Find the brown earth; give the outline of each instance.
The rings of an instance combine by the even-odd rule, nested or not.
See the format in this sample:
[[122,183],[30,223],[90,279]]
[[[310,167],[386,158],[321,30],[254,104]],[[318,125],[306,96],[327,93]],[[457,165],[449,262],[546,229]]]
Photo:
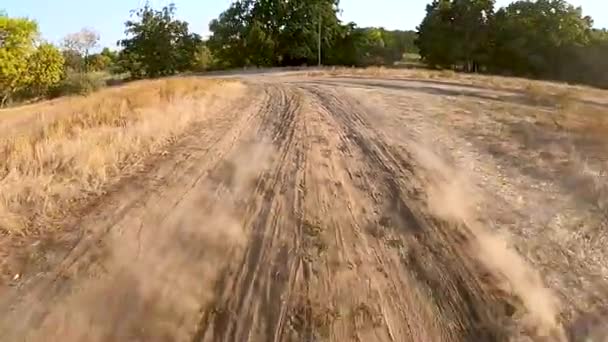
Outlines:
[[[605,116],[587,118],[585,112],[573,123],[566,112],[533,100],[523,92],[432,80],[410,80],[288,75],[244,77],[247,91],[214,110],[203,124],[194,127],[168,150],[164,159],[151,163],[144,173],[125,180],[74,222],[79,239],[68,246],[47,248],[57,261],[35,274],[21,273],[0,291],[1,341],[536,341],[577,341],[594,334],[601,342],[608,291],[606,144],[608,137],[601,129]],[[607,105],[584,100],[584,108],[605,114]]]

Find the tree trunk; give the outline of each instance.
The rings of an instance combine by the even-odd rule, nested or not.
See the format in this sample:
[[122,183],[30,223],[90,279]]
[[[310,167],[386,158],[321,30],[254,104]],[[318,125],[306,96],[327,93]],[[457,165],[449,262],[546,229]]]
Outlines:
[[85,49],[84,60],[84,73],[87,73],[88,71],[88,57],[89,53],[88,48],[86,51]]
[[0,99],[0,108],[3,108],[5,105],[10,96],[10,92],[5,93],[1,94],[2,97]]

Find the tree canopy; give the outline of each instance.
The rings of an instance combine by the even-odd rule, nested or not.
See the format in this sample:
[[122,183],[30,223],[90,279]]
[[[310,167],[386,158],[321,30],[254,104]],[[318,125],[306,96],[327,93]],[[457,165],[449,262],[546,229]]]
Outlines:
[[477,70],[479,65],[487,60],[489,45],[488,37],[491,19],[493,14],[494,0],[434,0],[426,9],[427,14],[418,28],[418,37],[416,43],[420,49],[421,56],[427,63],[433,66],[448,67],[454,65],[460,65],[468,71]]
[[273,1],[261,0],[245,0],[232,3],[228,9],[220,14],[219,18],[212,21],[209,26],[212,35],[209,40],[208,45],[212,52],[225,66],[234,67],[250,65],[262,66],[316,64],[318,57],[318,47],[319,23],[322,24],[321,38],[323,47],[329,48],[339,28],[339,21],[337,17],[338,4],[336,0],[277,0]]
[[27,64],[28,68],[26,79],[26,84],[34,95],[39,96],[45,94],[51,86],[58,83],[63,76],[64,59],[60,51],[54,46],[48,43],[42,43],[28,58]]
[[111,50],[107,47],[104,47],[102,51],[98,53],[90,54],[88,63],[89,65],[89,70],[94,71],[112,71],[115,63],[117,59],[117,52]]
[[145,77],[155,77],[174,74],[178,72],[188,70],[194,65],[195,56],[202,41],[201,37],[197,34],[189,32],[188,23],[175,19],[175,8],[173,4],[164,7],[160,10],[155,10],[148,4],[134,12],[136,19],[125,22],[127,38],[119,41],[119,45],[123,48],[119,57],[119,62],[122,68],[136,78]]
[[3,14],[0,18],[0,33],[2,42],[0,45],[0,104],[4,104],[9,97],[16,92],[27,85],[27,63],[29,55],[34,51],[34,44],[38,30],[37,24],[32,20],[21,18],[11,18]]
[[569,4],[564,0],[539,0],[535,2],[525,1],[515,2],[504,8],[499,9],[494,18],[492,28],[492,41],[495,48],[492,52],[491,67],[496,70],[506,69],[519,74],[526,74],[541,76],[558,74],[562,61],[560,55],[567,53],[568,49],[585,46],[590,42],[590,35],[592,23],[591,18],[582,16],[582,10]]
[[[432,66],[461,69],[467,71],[476,71],[480,69],[493,72],[589,83],[608,86],[608,77],[598,78],[598,66],[607,64],[602,62],[599,56],[606,53],[608,38],[602,31],[592,29],[592,18],[582,15],[582,9],[569,4],[566,0],[520,0],[494,11],[494,0],[433,0],[427,7],[427,14],[418,28],[418,36],[416,42],[423,60]],[[606,75],[606,67],[601,74]]]
[[38,27],[35,21],[24,18],[11,18],[4,14],[0,16],[0,106],[20,92],[28,91],[35,96],[60,80],[64,61],[58,50],[50,44],[44,43],[38,44]]
[[207,43],[210,51],[223,67],[262,66],[290,66],[313,65],[318,63],[319,35],[321,40],[321,61],[325,64],[365,65],[376,64],[390,64],[401,59],[405,51],[415,52],[414,39],[415,35],[414,31],[389,31],[382,28],[358,28],[355,23],[342,24],[338,18],[339,4],[337,0],[246,0],[232,3],[228,9],[210,23],[209,28],[212,34]]

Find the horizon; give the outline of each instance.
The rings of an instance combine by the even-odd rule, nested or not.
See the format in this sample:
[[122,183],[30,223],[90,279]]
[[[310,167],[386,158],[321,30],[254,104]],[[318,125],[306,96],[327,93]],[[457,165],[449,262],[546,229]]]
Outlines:
[[[84,27],[92,28],[100,34],[98,49],[105,47],[115,49],[117,41],[124,37],[124,22],[130,18],[130,11],[143,5],[145,0],[130,0],[126,1],[112,0],[105,3],[85,3],[75,0],[64,0],[40,6],[40,0],[8,0],[8,4],[0,8],[6,11],[10,16],[31,18],[37,22],[43,39],[55,44],[59,43],[63,37]],[[370,2],[363,0],[341,0],[339,18],[344,22],[354,22],[360,27],[383,27],[390,30],[415,30],[425,15],[425,7],[431,0],[417,0],[405,3],[400,0],[376,0],[373,6],[363,5]],[[156,9],[173,2],[176,6],[176,18],[188,22],[191,31],[199,34],[204,38],[209,37],[208,23],[230,6],[231,0],[216,0],[203,4],[193,0],[155,0],[150,1]],[[608,28],[608,5],[588,0],[574,0],[569,3],[583,8],[583,14],[592,16],[595,28]],[[496,8],[501,7],[513,2],[508,0],[496,0]],[[604,13],[600,16],[593,15]],[[73,15],[65,14],[78,13]]]

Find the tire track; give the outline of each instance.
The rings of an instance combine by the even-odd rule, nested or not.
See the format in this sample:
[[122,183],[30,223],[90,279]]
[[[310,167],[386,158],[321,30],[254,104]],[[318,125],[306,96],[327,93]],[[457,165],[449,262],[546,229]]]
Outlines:
[[261,124],[257,134],[270,140],[275,149],[276,158],[267,172],[260,175],[256,188],[260,200],[256,208],[251,208],[246,215],[250,220],[246,225],[250,235],[249,242],[242,261],[234,274],[227,274],[220,282],[223,286],[218,289],[217,300],[213,312],[207,313],[193,341],[212,341],[283,340],[288,308],[293,288],[301,268],[301,263],[298,257],[301,208],[301,196],[302,182],[300,174],[306,162],[302,153],[302,140],[297,130],[302,123],[298,117],[301,103],[300,94],[287,88],[271,86],[267,86],[267,97],[269,101],[260,109]]
[[[260,199],[250,206],[245,215],[249,240],[243,258],[218,281],[213,309],[205,312],[193,341],[272,341],[367,340],[392,341],[443,340],[501,340],[505,338],[503,301],[492,294],[479,279],[478,265],[460,250],[467,244],[467,227],[455,227],[429,214],[425,208],[424,186],[428,179],[417,170],[412,153],[394,151],[366,121],[365,114],[355,103],[333,90],[311,86],[290,86],[266,83],[266,101],[258,113],[260,120],[256,135],[267,137],[275,148],[276,157],[267,171],[260,175],[255,192]],[[338,256],[328,252],[334,243]],[[334,182],[325,185],[321,180]]]
[[[479,266],[464,253],[470,232],[463,226],[458,227],[437,218],[427,212],[424,193],[426,178],[417,171],[412,152],[397,153],[384,143],[377,132],[366,122],[365,115],[355,101],[332,89],[306,85],[305,90],[316,99],[320,108],[332,118],[343,132],[342,138],[345,145],[359,151],[365,167],[375,178],[366,180],[362,187],[370,194],[377,193],[378,198],[373,200],[383,206],[377,210],[389,213],[379,225],[394,230],[409,250],[400,256],[401,268],[396,274],[407,272],[408,284],[395,277],[394,282],[398,288],[422,287],[429,294],[426,300],[437,314],[436,320],[444,340],[500,340],[505,338],[506,333],[501,324],[507,315],[501,309],[505,307],[505,302],[491,293],[480,279]],[[404,307],[413,308],[412,304],[405,303]],[[418,322],[414,325],[423,326],[423,322]],[[377,253],[385,253],[380,249]]]

